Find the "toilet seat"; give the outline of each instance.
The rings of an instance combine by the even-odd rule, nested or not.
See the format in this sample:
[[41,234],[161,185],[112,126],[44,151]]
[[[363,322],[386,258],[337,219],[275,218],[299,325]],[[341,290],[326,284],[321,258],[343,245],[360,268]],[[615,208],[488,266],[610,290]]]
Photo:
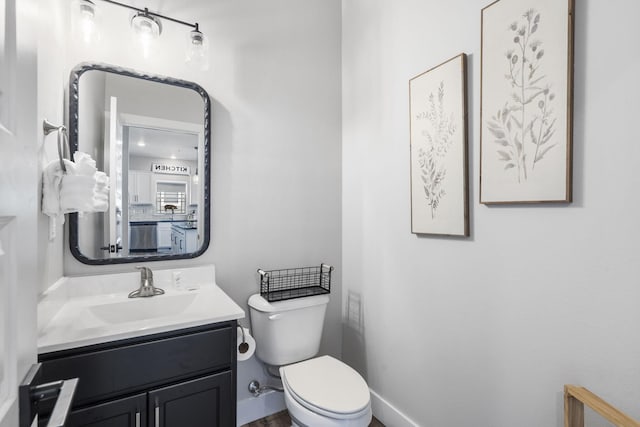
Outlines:
[[352,368],[340,361],[330,356],[323,356],[279,368],[283,385],[294,400],[302,406],[317,414],[336,419],[352,419],[361,417],[370,411],[370,396],[368,386],[362,377]]

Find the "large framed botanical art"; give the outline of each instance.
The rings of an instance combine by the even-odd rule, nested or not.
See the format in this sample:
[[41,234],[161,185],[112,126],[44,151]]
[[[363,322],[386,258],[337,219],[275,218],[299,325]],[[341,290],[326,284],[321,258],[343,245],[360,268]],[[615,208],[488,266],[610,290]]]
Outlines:
[[468,182],[466,54],[461,54],[409,80],[410,120],[411,219],[411,233],[460,236],[469,236],[468,203]]
[[481,99],[480,202],[485,204],[504,203],[572,202],[572,119],[573,97],[573,40],[574,0],[499,0],[482,9]]

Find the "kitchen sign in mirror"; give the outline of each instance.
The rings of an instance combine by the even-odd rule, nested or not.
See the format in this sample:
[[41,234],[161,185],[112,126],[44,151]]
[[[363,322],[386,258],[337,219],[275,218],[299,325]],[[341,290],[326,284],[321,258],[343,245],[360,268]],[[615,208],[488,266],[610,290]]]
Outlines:
[[201,255],[208,248],[210,232],[209,228],[210,202],[209,190],[210,174],[210,101],[205,89],[194,83],[167,77],[140,73],[132,70],[101,64],[80,64],[71,72],[69,92],[69,131],[71,152],[80,151],[90,154],[95,159],[98,170],[104,171],[110,178],[109,208],[106,212],[70,214],[69,223],[70,250],[76,258],[86,264],[107,264],[189,258]]

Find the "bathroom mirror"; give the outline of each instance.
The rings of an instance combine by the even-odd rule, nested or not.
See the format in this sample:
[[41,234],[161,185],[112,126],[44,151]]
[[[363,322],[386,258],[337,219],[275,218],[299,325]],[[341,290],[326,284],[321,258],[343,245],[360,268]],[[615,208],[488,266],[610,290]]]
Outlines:
[[69,214],[69,238],[71,253],[84,264],[108,264],[191,258],[201,255],[208,248],[210,232],[210,100],[205,90],[195,83],[102,64],[82,63],[71,71],[69,91],[69,133],[71,152],[80,151],[89,154],[96,162],[97,169],[106,173],[110,178],[109,207],[106,212]]

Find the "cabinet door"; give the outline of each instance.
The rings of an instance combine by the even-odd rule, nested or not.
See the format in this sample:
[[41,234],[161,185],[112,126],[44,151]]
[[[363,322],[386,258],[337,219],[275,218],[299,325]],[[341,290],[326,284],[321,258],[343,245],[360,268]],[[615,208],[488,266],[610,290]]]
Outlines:
[[128,197],[129,203],[137,203],[137,197],[138,199],[137,190],[137,172],[135,171],[129,171],[128,178]]
[[188,252],[194,252],[198,249],[197,238],[197,230],[187,230],[185,236],[185,251]]
[[78,427],[82,426],[95,427],[141,427],[146,426],[147,418],[146,408],[147,402],[147,395],[144,393],[137,395],[105,403],[74,411],[70,414],[65,425],[67,427]]
[[232,374],[229,370],[221,373],[204,377],[151,391],[148,396],[149,412],[149,425],[156,427],[227,427],[235,425],[234,416],[234,407],[236,403],[236,397],[233,393],[232,380]]
[[152,173],[141,171],[129,171],[129,178],[128,186],[129,198],[129,203],[146,204],[153,204],[155,197],[152,186]]
[[167,223],[159,222],[157,226],[158,244],[158,248],[171,248],[172,244],[171,233],[171,224]]
[[136,175],[137,202],[143,204],[153,204],[155,200],[155,193],[152,188],[152,174],[148,172],[138,172]]
[[177,254],[186,253],[186,248],[185,231],[182,229],[175,226],[172,229],[172,252]]
[[177,231],[175,227],[172,227],[171,234],[171,247],[172,253],[178,253],[178,236]]

